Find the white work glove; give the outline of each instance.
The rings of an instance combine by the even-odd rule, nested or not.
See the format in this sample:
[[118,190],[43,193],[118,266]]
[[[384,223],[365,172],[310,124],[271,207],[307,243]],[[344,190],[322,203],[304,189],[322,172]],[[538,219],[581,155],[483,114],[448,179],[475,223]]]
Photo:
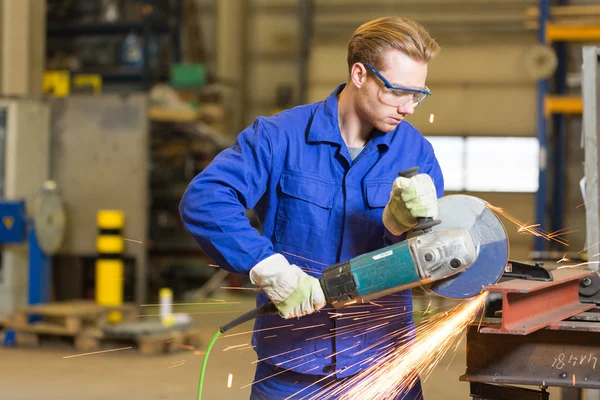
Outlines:
[[318,279],[307,274],[297,266],[289,263],[282,254],[274,254],[260,262],[250,270],[250,280],[262,290],[276,306],[283,318],[300,317],[314,312],[325,306],[326,302],[325,296]]
[[438,209],[436,188],[430,176],[426,174],[418,174],[410,178],[398,177],[394,182],[389,202],[384,209],[383,216],[383,224],[393,235],[400,235],[406,232],[415,226],[419,217],[429,217],[436,219],[438,215]]

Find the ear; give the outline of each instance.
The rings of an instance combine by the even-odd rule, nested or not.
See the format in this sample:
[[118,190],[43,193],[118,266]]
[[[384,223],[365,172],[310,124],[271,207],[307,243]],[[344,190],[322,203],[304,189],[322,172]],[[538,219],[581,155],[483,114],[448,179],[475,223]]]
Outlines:
[[365,84],[367,77],[367,71],[363,64],[358,62],[353,64],[350,73],[350,81],[355,87],[360,88]]

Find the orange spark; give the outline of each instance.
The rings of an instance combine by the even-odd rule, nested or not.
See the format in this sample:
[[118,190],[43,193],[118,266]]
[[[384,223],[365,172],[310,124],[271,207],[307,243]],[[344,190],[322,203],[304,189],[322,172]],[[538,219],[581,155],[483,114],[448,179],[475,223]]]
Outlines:
[[299,330],[308,329],[316,327],[324,326],[326,324],[319,324],[315,325],[309,326],[295,328],[291,329],[292,331]]
[[567,256],[567,253],[565,253],[561,259],[557,261],[557,263],[564,262],[568,262],[573,261],[565,256]]
[[295,366],[295,367],[287,369],[283,369],[283,370],[267,377],[263,378],[241,387],[240,389],[243,389],[257,383],[273,377],[275,376],[286,372],[307,364],[313,361],[308,361],[306,362],[305,362]]
[[[174,306],[201,305],[226,305],[235,304],[239,304],[242,302],[226,302],[222,300],[221,301],[217,303],[213,302],[205,303],[173,303],[169,304],[167,303],[166,305]],[[162,304],[144,304],[140,306],[142,307],[159,306]]]
[[499,215],[507,219],[518,227],[518,233],[528,233],[538,237],[541,237],[549,241],[552,240],[561,244],[568,246],[568,244],[565,239],[557,237],[566,233],[559,233],[563,230],[552,233],[547,233],[539,229],[540,224],[528,224],[522,221],[521,221],[507,213],[504,209],[492,205],[488,203],[486,206],[488,208],[498,215]]
[[188,350],[195,350],[195,347],[190,345],[181,344],[180,347],[180,348]]
[[331,358],[339,354],[349,350],[356,347],[360,345],[362,343],[358,342],[360,343],[356,343],[356,344],[345,349],[337,352],[323,358],[326,359]]
[[[425,381],[442,358],[477,316],[484,306],[487,292],[460,304],[452,309],[447,317],[443,312],[431,317],[430,321],[416,329],[416,338],[408,341],[404,340],[395,346],[391,346],[367,368],[353,377],[334,386],[332,391],[327,393],[330,397],[345,400],[371,399],[382,398],[388,399],[397,398],[415,384],[420,377]],[[312,398],[318,398],[324,393],[318,393]]]
[[[241,313],[244,311],[236,310],[233,310],[229,311],[224,311],[204,312],[186,312],[186,314],[193,315],[200,315],[215,314],[236,313]],[[164,313],[162,314],[138,314],[137,317],[152,317],[166,315],[172,315],[168,313]]]
[[118,351],[130,349],[133,347],[131,346],[127,347],[114,349],[111,349],[102,351],[98,351],[89,353],[85,353],[81,354],[66,356],[62,358],[64,359],[78,357],[90,355],[92,355],[104,353]]
[[561,269],[572,268],[593,264],[600,264],[600,261],[587,261],[589,262],[585,262],[573,265],[563,266],[557,268],[557,270]]
[[302,349],[298,348],[296,349],[295,349],[281,353],[271,356],[258,360],[251,362],[251,364],[255,364],[272,358],[283,355],[287,354],[301,350]]
[[144,243],[140,240],[137,240],[133,239],[123,238],[124,241],[128,241],[137,243],[142,244]]
[[232,384],[233,376],[231,373],[228,376],[227,387],[230,388],[231,388]]
[[248,343],[244,343],[244,344],[229,346],[227,348],[223,349],[224,352],[232,349],[242,347],[247,346],[250,344]]
[[593,244],[587,247],[586,247],[578,252],[579,253],[581,253],[588,250],[588,249],[599,245],[600,243],[600,242]]

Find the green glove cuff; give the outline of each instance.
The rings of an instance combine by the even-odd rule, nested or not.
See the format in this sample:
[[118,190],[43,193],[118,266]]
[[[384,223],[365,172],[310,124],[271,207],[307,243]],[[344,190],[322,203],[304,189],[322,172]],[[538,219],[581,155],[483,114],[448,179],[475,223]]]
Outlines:
[[313,283],[316,278],[310,276],[306,276],[301,281],[297,288],[283,301],[279,303],[275,304],[278,309],[282,315],[287,315],[291,313],[294,309],[301,305],[304,301],[312,296],[313,290]]

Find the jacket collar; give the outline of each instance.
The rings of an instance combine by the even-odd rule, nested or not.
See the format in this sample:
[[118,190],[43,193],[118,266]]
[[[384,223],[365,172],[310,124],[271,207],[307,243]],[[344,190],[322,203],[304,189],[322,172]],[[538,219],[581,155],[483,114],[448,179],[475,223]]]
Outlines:
[[[339,85],[327,98],[318,105],[312,120],[307,137],[308,142],[327,142],[342,145],[344,144],[339,128],[338,121],[338,96],[346,85],[345,83]],[[373,142],[379,149],[384,151],[389,148],[392,137],[399,128],[396,128],[394,131],[385,133],[375,129],[372,134],[371,138]]]

